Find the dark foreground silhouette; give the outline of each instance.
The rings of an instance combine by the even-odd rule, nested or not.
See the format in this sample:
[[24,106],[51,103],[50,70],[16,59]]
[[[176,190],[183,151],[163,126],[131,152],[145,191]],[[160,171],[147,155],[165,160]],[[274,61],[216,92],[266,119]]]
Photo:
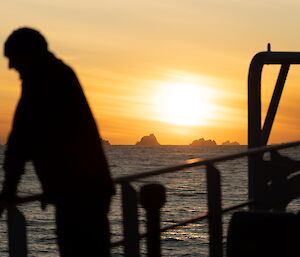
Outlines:
[[2,200],[11,201],[17,196],[17,185],[24,170],[24,166],[27,161],[32,161],[41,184],[44,195],[42,205],[53,204],[56,208],[57,239],[61,256],[66,257],[73,256],[110,256],[109,245],[109,226],[107,218],[111,197],[114,192],[114,188],[105,156],[103,150],[97,127],[79,82],[73,70],[49,52],[45,38],[38,31],[28,28],[20,28],[12,33],[5,43],[4,52],[9,61],[9,68],[15,69],[20,75],[22,82],[22,94],[16,109],[12,129],[7,144],[4,163],[5,178],[1,196]]

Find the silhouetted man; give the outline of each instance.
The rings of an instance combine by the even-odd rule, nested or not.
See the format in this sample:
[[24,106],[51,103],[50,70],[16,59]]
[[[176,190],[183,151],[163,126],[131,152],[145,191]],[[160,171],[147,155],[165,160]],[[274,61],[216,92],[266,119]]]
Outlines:
[[53,203],[56,208],[57,238],[61,256],[66,257],[73,256],[109,256],[109,226],[107,218],[111,196],[114,192],[114,188],[95,122],[79,82],[73,70],[49,52],[45,38],[38,31],[28,28],[21,28],[16,30],[10,35],[5,43],[4,52],[9,61],[9,67],[19,72],[22,83],[22,94],[16,109],[12,129],[8,140],[4,163],[5,179],[1,198],[8,200],[15,198],[17,191],[17,185],[21,175],[24,171],[24,164],[31,159],[41,183],[44,195],[44,203]]

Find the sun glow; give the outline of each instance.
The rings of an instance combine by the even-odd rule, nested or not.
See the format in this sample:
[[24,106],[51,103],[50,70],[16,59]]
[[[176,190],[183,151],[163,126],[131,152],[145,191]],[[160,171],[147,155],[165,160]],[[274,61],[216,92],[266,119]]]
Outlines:
[[196,84],[184,83],[169,83],[165,84],[161,84],[160,88],[156,94],[155,101],[156,110],[159,116],[159,120],[176,125],[191,126],[204,125],[208,123],[208,121],[213,115],[212,94],[211,90],[207,87]]

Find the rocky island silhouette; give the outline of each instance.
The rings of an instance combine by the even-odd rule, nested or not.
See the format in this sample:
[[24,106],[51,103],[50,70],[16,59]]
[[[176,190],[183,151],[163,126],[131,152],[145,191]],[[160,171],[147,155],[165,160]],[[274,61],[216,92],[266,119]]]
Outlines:
[[140,141],[139,141],[134,145],[139,146],[160,146],[160,144],[156,138],[154,134],[150,134],[147,136],[143,136]]
[[[188,144],[188,146],[215,146],[219,145],[226,146],[239,146],[240,144],[239,142],[235,141],[226,140],[221,144],[217,144],[217,142],[215,140],[211,139],[200,138],[200,139],[193,140],[192,143]],[[156,137],[152,132],[151,134],[140,137],[142,138],[133,145],[138,146],[152,146],[150,147],[157,146],[161,146]],[[102,138],[101,140],[103,145],[106,146],[110,146],[112,145],[109,140],[105,139]]]
[[215,140],[210,140],[212,139],[205,140],[204,138],[200,138],[200,139],[195,140],[190,144],[188,145],[191,146],[216,146],[217,144]]
[[104,146],[109,146],[112,144],[108,141],[110,140],[106,140],[102,138],[101,141]]
[[228,140],[224,142],[223,141],[222,145],[227,145],[232,146],[236,145],[234,146],[240,145],[240,143],[236,141],[231,142]]

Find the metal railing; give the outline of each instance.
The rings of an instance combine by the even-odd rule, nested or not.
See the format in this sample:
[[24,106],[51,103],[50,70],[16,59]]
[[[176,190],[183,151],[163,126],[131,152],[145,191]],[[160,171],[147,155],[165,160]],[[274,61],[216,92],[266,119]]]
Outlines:
[[[249,148],[258,147],[267,145],[278,108],[280,103],[281,97],[283,91],[290,67],[293,65],[300,65],[300,52],[272,52],[269,44],[268,47],[268,51],[258,53],[252,58],[249,69],[248,78],[248,144]],[[261,170],[261,158],[258,156],[249,156],[248,165],[248,180],[249,184],[248,191],[249,198],[255,199],[257,203],[264,197],[264,186],[266,182],[262,176],[263,172]],[[266,115],[265,120],[262,120],[262,103],[261,99],[262,75],[263,69],[265,65],[277,65],[281,67],[275,84],[272,96]]]
[[[222,214],[244,207],[255,204],[252,199],[239,204],[222,209],[222,200],[221,191],[220,172],[214,165],[218,163],[245,157],[261,155],[267,152],[274,152],[284,149],[299,146],[300,141],[297,141],[278,145],[266,146],[249,149],[238,153],[220,156],[208,159],[194,159],[188,160],[180,165],[116,178],[114,182],[121,185],[122,208],[123,218],[123,239],[112,243],[111,247],[124,246],[124,256],[129,257],[140,257],[140,239],[147,238],[147,257],[157,257],[161,256],[160,245],[160,234],[171,229],[177,229],[192,223],[208,219],[209,237],[209,257],[223,257],[223,247]],[[164,197],[165,191],[163,186],[155,184],[146,185],[141,188],[141,193],[137,192],[130,183],[139,179],[175,172],[179,172],[192,167],[200,167],[202,166],[206,167],[207,189],[207,198],[208,212],[202,214],[175,224],[160,228],[160,209],[164,203]],[[7,219],[8,227],[9,251],[10,257],[23,257],[27,256],[26,228],[26,221],[24,216],[15,206],[41,200],[42,195],[34,195],[32,196],[17,199],[15,203],[0,203],[0,206],[7,208],[8,212]],[[142,207],[146,209],[147,219],[147,232],[139,234],[138,211],[139,200],[141,201]],[[148,194],[157,196],[149,201]]]

